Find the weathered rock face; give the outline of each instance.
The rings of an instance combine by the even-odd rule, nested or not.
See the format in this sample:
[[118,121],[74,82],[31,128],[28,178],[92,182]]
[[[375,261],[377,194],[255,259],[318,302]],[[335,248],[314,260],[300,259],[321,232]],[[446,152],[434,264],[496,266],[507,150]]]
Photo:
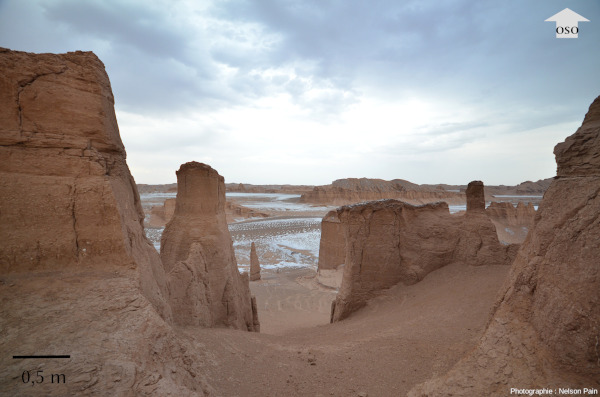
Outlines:
[[93,53],[31,54],[0,49],[0,162],[2,207],[0,213],[0,270],[2,274],[52,271],[57,269],[79,271],[85,269],[138,269],[140,288],[165,318],[171,317],[165,301],[166,284],[159,257],[143,233],[143,215],[137,190],[125,161],[126,154],[121,141],[113,107],[114,101],[109,81],[102,63]]
[[557,177],[547,191],[539,208],[534,227],[518,253],[512,267],[510,276],[501,292],[497,307],[477,348],[460,362],[447,374],[413,389],[410,396],[475,395],[507,395],[511,387],[528,388],[544,387],[549,388],[599,388],[600,368],[598,344],[600,330],[600,217],[600,96],[594,101],[578,131],[554,148],[558,166]]
[[338,215],[338,212],[334,210],[326,214],[321,223],[321,235],[319,251],[318,269],[323,270],[338,269],[336,268],[345,262],[346,250],[345,235],[344,230]]
[[483,182],[479,181],[473,181],[468,184],[466,192],[467,198],[467,212],[478,211],[485,211],[485,200],[484,187]]
[[432,271],[451,263],[458,262],[474,265],[510,264],[516,251],[515,247],[502,245],[498,240],[494,226],[483,211],[468,212],[462,215],[450,215],[447,203],[436,203],[417,206],[394,200],[379,201],[338,208],[337,213],[344,231],[346,248],[345,265],[341,288],[332,307],[331,321],[341,320],[362,306],[379,291],[390,287],[398,283],[415,284]]
[[166,226],[161,239],[161,256],[168,283],[169,299],[175,322],[182,325],[223,326],[253,331],[258,331],[255,326],[258,321],[253,315],[248,276],[239,274],[231,238],[225,216],[225,193],[224,178],[208,165],[195,162],[191,162],[182,165],[177,173],[178,189],[174,216]]
[[[171,329],[165,275],[158,255],[143,234],[143,218],[138,193],[125,161],[125,151],[119,136],[110,84],[102,63],[93,53],[33,54],[0,49],[0,288],[1,350],[7,353],[0,356],[0,390],[7,395],[177,395],[187,396],[209,393],[211,389],[204,381],[202,363],[207,359]],[[11,359],[10,354],[71,354],[71,359],[52,361],[52,372],[66,374],[66,383],[34,388],[15,379],[28,368],[23,361]],[[47,364],[29,359],[27,365],[42,369]]]
[[250,263],[251,261],[250,268],[250,281],[256,281],[261,279],[260,270],[261,270],[259,260],[256,251],[255,243],[253,241],[251,244]]
[[334,205],[342,205],[384,199],[398,199],[415,204],[420,204],[432,202],[443,201],[454,204],[464,204],[464,194],[437,189],[430,187],[421,186],[404,180],[399,179],[388,181],[378,179],[358,178],[349,178],[334,181],[331,185],[325,186],[315,187],[312,191],[302,194],[301,201],[311,203]]

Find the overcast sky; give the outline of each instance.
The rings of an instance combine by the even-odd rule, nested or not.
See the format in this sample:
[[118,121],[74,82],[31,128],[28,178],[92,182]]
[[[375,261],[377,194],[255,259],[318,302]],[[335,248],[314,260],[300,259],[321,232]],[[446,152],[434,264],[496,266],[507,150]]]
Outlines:
[[[38,52],[94,51],[105,64],[115,96],[117,116],[131,171],[138,183],[175,183],[175,172],[182,163],[193,160],[208,163],[230,182],[293,184],[326,184],[344,177],[399,178],[418,183],[465,184],[477,178],[488,184],[511,184],[555,176],[554,145],[576,130],[593,99],[600,94],[600,0],[406,0],[374,1],[358,0],[154,1],[143,0],[0,0],[0,46],[16,50]],[[555,23],[543,21],[567,7],[591,21],[579,23],[579,39],[555,39]]]

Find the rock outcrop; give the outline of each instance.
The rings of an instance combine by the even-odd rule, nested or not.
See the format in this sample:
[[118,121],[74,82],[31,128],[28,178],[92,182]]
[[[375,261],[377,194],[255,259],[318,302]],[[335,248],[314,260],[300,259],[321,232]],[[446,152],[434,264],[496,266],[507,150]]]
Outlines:
[[250,281],[256,281],[261,279],[261,275],[260,272],[261,270],[259,261],[254,241],[251,243],[250,264]]
[[517,246],[504,246],[498,240],[495,228],[483,210],[472,210],[460,215],[451,215],[447,203],[436,203],[414,206],[397,200],[384,200],[342,207],[336,211],[344,231],[346,251],[342,284],[332,308],[331,322],[341,320],[362,306],[379,291],[400,283],[413,284],[419,281],[429,273],[443,266],[456,262],[472,265],[506,265],[512,263]]
[[485,198],[484,187],[483,182],[479,181],[473,181],[468,184],[466,191],[467,201],[467,212],[478,211],[485,211]]
[[[32,54],[0,49],[0,302],[0,350],[5,353],[0,358],[0,389],[3,395],[179,395],[185,396],[211,393],[204,379],[203,362],[208,361],[170,327],[171,311],[166,301],[168,293],[164,272],[158,254],[145,237],[142,224],[144,218],[137,190],[126,163],[115,115],[113,94],[102,62],[91,51],[62,54]],[[22,372],[33,368],[66,375],[66,382],[33,386],[20,381]],[[69,354],[71,358],[48,361],[32,360],[12,360],[10,354]]]
[[334,210],[327,213],[322,220],[321,225],[321,233],[318,264],[318,270],[329,270],[336,269],[341,265],[345,263],[346,250],[345,235],[342,223],[338,215],[338,211]]
[[163,205],[158,205],[151,207],[149,220],[147,226],[152,227],[164,227],[172,217],[174,213],[176,200],[172,198],[169,198],[164,201]]
[[422,186],[400,179],[389,181],[379,179],[359,178],[349,178],[334,181],[331,185],[315,187],[312,191],[302,194],[301,201],[307,203],[331,205],[344,205],[367,201],[371,201],[383,199],[397,199],[414,204],[419,204],[442,201],[452,204],[464,204],[465,196],[461,193],[448,191],[431,187]]
[[259,331],[256,327],[258,320],[253,314],[248,275],[239,273],[231,239],[225,216],[225,193],[224,178],[208,165],[195,162],[191,162],[182,165],[177,172],[178,187],[175,211],[173,217],[166,226],[161,239],[161,256],[169,291],[169,299],[175,322],[182,325],[199,325],[207,327],[223,326],[252,331]]
[[555,147],[557,166],[557,176],[546,193],[536,216],[535,225],[517,255],[488,326],[477,347],[445,375],[417,387],[411,391],[410,396],[436,396],[509,395],[511,387],[532,389],[541,388],[600,388],[600,356],[599,352],[600,324],[600,197],[600,96],[592,104],[577,132]]

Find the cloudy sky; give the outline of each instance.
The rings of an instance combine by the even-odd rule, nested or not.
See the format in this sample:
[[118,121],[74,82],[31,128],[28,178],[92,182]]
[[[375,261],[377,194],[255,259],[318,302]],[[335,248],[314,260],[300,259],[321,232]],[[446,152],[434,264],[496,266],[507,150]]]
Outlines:
[[[194,160],[208,163],[225,176],[227,182],[313,184],[326,184],[343,177],[402,178],[418,183],[442,183],[463,184],[478,178],[489,184],[511,184],[555,176],[553,146],[576,130],[600,87],[600,0],[405,0],[374,1],[356,0],[218,0],[212,1],[170,0],[0,0],[0,46],[30,52],[94,51],[105,64],[115,93],[117,115],[130,169],[138,183],[173,183],[179,164]],[[591,21],[579,23],[579,39],[555,39],[555,23],[543,21],[567,7]]]

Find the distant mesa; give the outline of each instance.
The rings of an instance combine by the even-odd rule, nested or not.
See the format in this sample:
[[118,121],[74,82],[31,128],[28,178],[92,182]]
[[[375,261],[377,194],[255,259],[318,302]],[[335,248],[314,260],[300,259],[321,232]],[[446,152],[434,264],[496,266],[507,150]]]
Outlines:
[[384,199],[398,199],[415,204],[420,204],[439,201],[444,201],[454,204],[459,204],[464,203],[464,194],[457,192],[452,192],[427,186],[421,186],[404,180],[398,179],[387,181],[379,179],[357,178],[335,180],[331,185],[315,187],[312,191],[305,193],[301,197],[301,201],[314,204],[339,205],[344,205],[356,203],[364,201],[370,201]]
[[199,325],[207,327],[223,326],[259,332],[259,323],[252,306],[248,275],[239,273],[225,214],[225,191],[224,178],[208,165],[195,162],[189,162],[182,165],[177,172],[178,188],[174,214],[162,234],[160,254],[167,278],[169,294],[169,302],[172,309],[175,323],[181,325]]

